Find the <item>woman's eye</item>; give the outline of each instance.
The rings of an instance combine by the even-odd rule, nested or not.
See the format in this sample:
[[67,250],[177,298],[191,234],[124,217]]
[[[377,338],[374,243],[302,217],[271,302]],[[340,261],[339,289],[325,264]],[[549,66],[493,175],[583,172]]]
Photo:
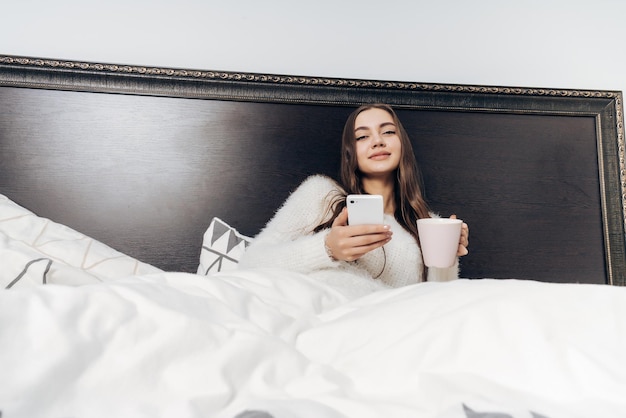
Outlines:
[[356,139],[356,141],[359,141],[368,137],[365,135],[360,135],[362,136],[357,136]]
[[382,133],[385,135],[395,135],[396,133],[397,132],[393,130],[389,130]]

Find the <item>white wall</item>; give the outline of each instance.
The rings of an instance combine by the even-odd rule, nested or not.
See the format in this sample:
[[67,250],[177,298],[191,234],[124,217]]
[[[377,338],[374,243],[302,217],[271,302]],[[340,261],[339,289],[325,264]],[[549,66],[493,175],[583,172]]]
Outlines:
[[626,39],[626,0],[333,0],[204,0],[0,0],[3,4],[0,20],[0,54],[16,55],[122,64],[329,77],[464,84],[585,89],[626,90],[624,43]]

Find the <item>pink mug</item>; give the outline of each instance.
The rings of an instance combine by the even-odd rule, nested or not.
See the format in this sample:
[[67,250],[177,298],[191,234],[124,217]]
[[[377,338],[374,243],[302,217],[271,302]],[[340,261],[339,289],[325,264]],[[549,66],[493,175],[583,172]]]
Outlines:
[[455,262],[459,244],[462,225],[463,221],[459,219],[441,218],[426,218],[417,220],[418,232],[425,265],[429,267],[446,268],[451,267]]

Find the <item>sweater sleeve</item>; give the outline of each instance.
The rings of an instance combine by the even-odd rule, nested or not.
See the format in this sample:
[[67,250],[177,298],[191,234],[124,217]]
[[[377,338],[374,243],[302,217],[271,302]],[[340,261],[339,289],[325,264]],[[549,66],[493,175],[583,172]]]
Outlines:
[[326,176],[316,175],[308,178],[292,193],[261,232],[255,237],[239,262],[239,268],[264,267],[278,267],[303,273],[336,266],[339,262],[333,260],[328,257],[324,245],[324,241],[328,230],[317,232],[311,232],[315,227],[330,217],[328,206],[338,188],[335,182]]

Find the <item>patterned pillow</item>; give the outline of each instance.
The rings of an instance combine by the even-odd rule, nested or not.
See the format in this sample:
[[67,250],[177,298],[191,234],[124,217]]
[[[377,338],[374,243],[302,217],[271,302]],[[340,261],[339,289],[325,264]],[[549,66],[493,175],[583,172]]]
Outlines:
[[228,271],[236,269],[238,263],[241,257],[252,240],[253,239],[241,234],[235,229],[219,218],[214,217],[211,222],[203,237],[203,243],[200,256],[200,262],[197,273],[201,275],[207,275],[210,273],[222,271]]
[[0,195],[0,271],[0,288],[18,287],[36,284],[54,283],[76,285],[117,279],[132,275],[157,273],[161,270],[122,253],[106,245],[67,226],[39,216],[16,203],[4,195]]

